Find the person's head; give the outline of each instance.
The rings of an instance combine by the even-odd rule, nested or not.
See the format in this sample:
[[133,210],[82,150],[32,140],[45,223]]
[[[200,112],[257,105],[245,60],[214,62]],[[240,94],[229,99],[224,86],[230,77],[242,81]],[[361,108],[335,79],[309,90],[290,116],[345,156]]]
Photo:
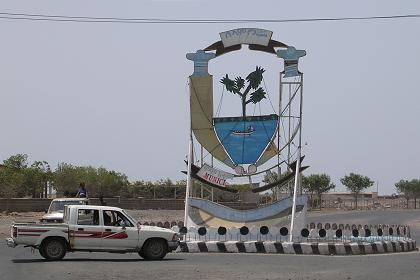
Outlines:
[[84,188],[83,189],[85,188],[85,184],[86,183],[82,182],[79,184],[80,188]]

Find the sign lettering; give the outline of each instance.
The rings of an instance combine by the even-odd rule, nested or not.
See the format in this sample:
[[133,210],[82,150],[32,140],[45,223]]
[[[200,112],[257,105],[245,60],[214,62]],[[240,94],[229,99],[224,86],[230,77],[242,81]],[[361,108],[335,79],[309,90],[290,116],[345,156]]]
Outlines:
[[216,185],[224,187],[228,184],[227,180],[229,179],[233,179],[234,175],[214,168],[206,164],[205,163],[199,171],[198,171],[197,175],[207,181]]
[[240,28],[220,33],[221,40],[225,48],[231,46],[241,44],[253,44],[267,46],[271,38],[273,32],[268,30],[253,28]]

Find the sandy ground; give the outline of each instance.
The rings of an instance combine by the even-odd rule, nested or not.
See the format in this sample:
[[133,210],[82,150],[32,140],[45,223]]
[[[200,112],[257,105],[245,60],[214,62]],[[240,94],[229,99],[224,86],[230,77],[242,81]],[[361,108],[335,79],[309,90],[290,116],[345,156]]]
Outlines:
[[[308,222],[323,222],[321,223],[330,222],[365,224],[378,223],[379,220],[384,224],[400,224],[409,225],[412,229],[412,233],[416,233],[416,237],[420,236],[420,210],[388,210],[356,211],[335,211],[328,210],[324,211],[308,212]],[[147,222],[170,222],[174,221],[176,222],[183,221],[184,215],[184,210],[127,210],[128,213],[134,218],[142,223]],[[7,215],[0,212],[0,239],[10,236],[10,225],[14,222],[38,222],[44,213],[42,212],[12,212]],[[362,212],[370,212],[369,216]]]
[[7,214],[6,215],[5,212],[1,213],[0,214],[0,238],[4,238],[9,236],[10,234],[10,226],[14,221],[17,222],[34,222],[39,221],[40,217],[41,218],[44,213],[42,212],[14,212]]

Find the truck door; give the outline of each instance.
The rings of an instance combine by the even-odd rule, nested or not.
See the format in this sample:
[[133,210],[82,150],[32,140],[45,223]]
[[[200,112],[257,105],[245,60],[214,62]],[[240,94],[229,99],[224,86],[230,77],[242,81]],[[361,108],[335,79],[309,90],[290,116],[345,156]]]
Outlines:
[[69,226],[69,234],[71,247],[74,249],[101,249],[101,240],[102,235],[103,227],[100,223],[99,218],[99,210],[78,208],[77,211],[77,216],[76,223]]
[[102,249],[109,250],[122,250],[133,249],[137,248],[139,234],[137,226],[132,223],[122,212],[113,210],[102,210],[104,224],[102,236]]

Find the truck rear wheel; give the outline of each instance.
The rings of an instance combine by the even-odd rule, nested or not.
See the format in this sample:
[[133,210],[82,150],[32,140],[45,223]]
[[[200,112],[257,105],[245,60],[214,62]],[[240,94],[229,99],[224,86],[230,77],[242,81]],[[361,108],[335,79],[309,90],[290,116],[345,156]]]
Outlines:
[[64,241],[59,238],[50,238],[44,241],[43,241],[39,249],[41,256],[48,260],[54,261],[57,260],[61,260],[66,254],[66,245]]
[[147,240],[145,244],[143,245],[142,249],[139,253],[139,255],[143,258],[147,260],[159,260],[163,259],[166,255],[168,251],[168,247],[166,241],[162,239],[149,239],[151,240]]

